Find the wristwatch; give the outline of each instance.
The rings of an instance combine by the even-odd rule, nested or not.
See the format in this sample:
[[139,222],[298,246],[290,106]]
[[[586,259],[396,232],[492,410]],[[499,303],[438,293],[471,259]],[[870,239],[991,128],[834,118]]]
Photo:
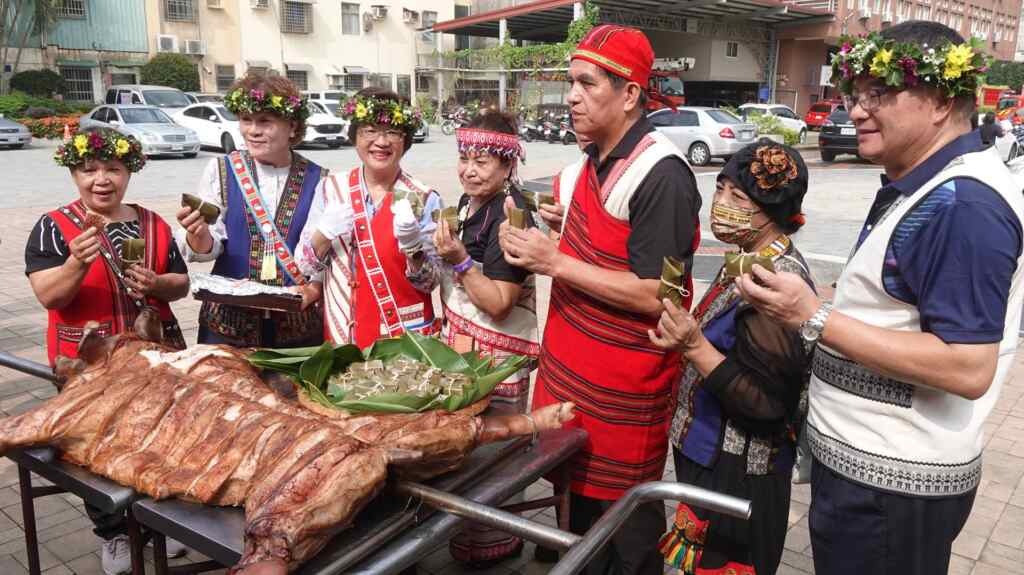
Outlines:
[[825,326],[825,324],[833,308],[832,304],[827,303],[823,303],[818,309],[813,316],[801,324],[799,332],[803,341],[809,344],[816,343],[820,338]]

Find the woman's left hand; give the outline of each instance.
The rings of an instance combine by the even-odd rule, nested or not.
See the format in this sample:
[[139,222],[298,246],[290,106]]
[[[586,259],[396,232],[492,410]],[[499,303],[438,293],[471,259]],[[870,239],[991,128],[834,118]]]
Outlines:
[[667,350],[677,350],[684,354],[697,349],[703,344],[705,340],[699,324],[696,320],[687,310],[679,308],[666,298],[663,302],[665,309],[662,314],[656,330],[648,330],[650,341],[660,348]]
[[293,286],[293,291],[300,294],[302,297],[301,310],[304,311],[322,298],[322,282],[309,282],[300,286]]
[[456,265],[465,261],[468,256],[468,252],[462,242],[452,234],[448,222],[444,218],[440,218],[434,233],[433,239],[438,255],[451,265]]
[[136,264],[132,264],[125,273],[125,283],[130,290],[134,295],[143,296],[151,296],[157,285],[158,276],[156,272],[140,265]]

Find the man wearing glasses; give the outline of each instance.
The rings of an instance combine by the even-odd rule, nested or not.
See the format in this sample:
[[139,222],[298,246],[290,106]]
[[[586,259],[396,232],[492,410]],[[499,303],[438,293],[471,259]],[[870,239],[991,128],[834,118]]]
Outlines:
[[1020,189],[993,148],[984,149],[978,132],[971,130],[975,89],[988,65],[980,46],[965,42],[955,31],[933,22],[910,21],[858,39],[848,39],[833,60],[833,76],[847,97],[847,108],[857,128],[859,155],[885,167],[882,184],[837,287],[833,304],[821,303],[798,276],[756,269],[736,282],[742,296],[773,319],[800,330],[808,344],[817,343],[812,368],[808,441],[815,458],[809,519],[816,572],[832,574],[946,574],[953,542],[969,516],[981,475],[982,427],[996,400],[1014,358],[1022,304],[1022,215],[1024,204]]

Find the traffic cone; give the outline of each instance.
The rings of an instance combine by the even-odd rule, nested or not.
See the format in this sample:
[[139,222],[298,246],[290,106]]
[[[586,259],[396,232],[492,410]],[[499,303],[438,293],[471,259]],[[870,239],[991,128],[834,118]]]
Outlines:
[[63,135],[63,139],[65,142],[70,141],[72,136],[70,126],[66,123],[64,124]]

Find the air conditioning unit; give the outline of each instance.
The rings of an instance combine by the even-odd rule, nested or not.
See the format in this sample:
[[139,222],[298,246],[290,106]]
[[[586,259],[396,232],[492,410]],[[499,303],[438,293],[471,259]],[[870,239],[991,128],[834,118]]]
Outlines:
[[871,18],[872,14],[871,9],[866,7],[861,7],[863,8],[858,9],[858,19],[865,20]]
[[381,20],[385,19],[387,15],[388,7],[383,5],[371,5],[372,16],[374,20]]
[[250,5],[252,9],[270,9],[270,0],[250,0]]
[[207,0],[207,7],[213,9],[221,9],[223,8],[222,1],[223,0]]
[[205,41],[197,40],[185,40],[183,53],[191,55],[204,55],[206,52],[206,45]]
[[893,21],[893,15],[891,11],[884,11],[881,15],[881,21],[883,24],[892,23]]
[[177,52],[178,48],[177,37],[173,35],[158,34],[157,37],[157,52]]
[[415,11],[407,9],[403,9],[403,22],[407,24],[416,24],[419,20],[419,13]]

